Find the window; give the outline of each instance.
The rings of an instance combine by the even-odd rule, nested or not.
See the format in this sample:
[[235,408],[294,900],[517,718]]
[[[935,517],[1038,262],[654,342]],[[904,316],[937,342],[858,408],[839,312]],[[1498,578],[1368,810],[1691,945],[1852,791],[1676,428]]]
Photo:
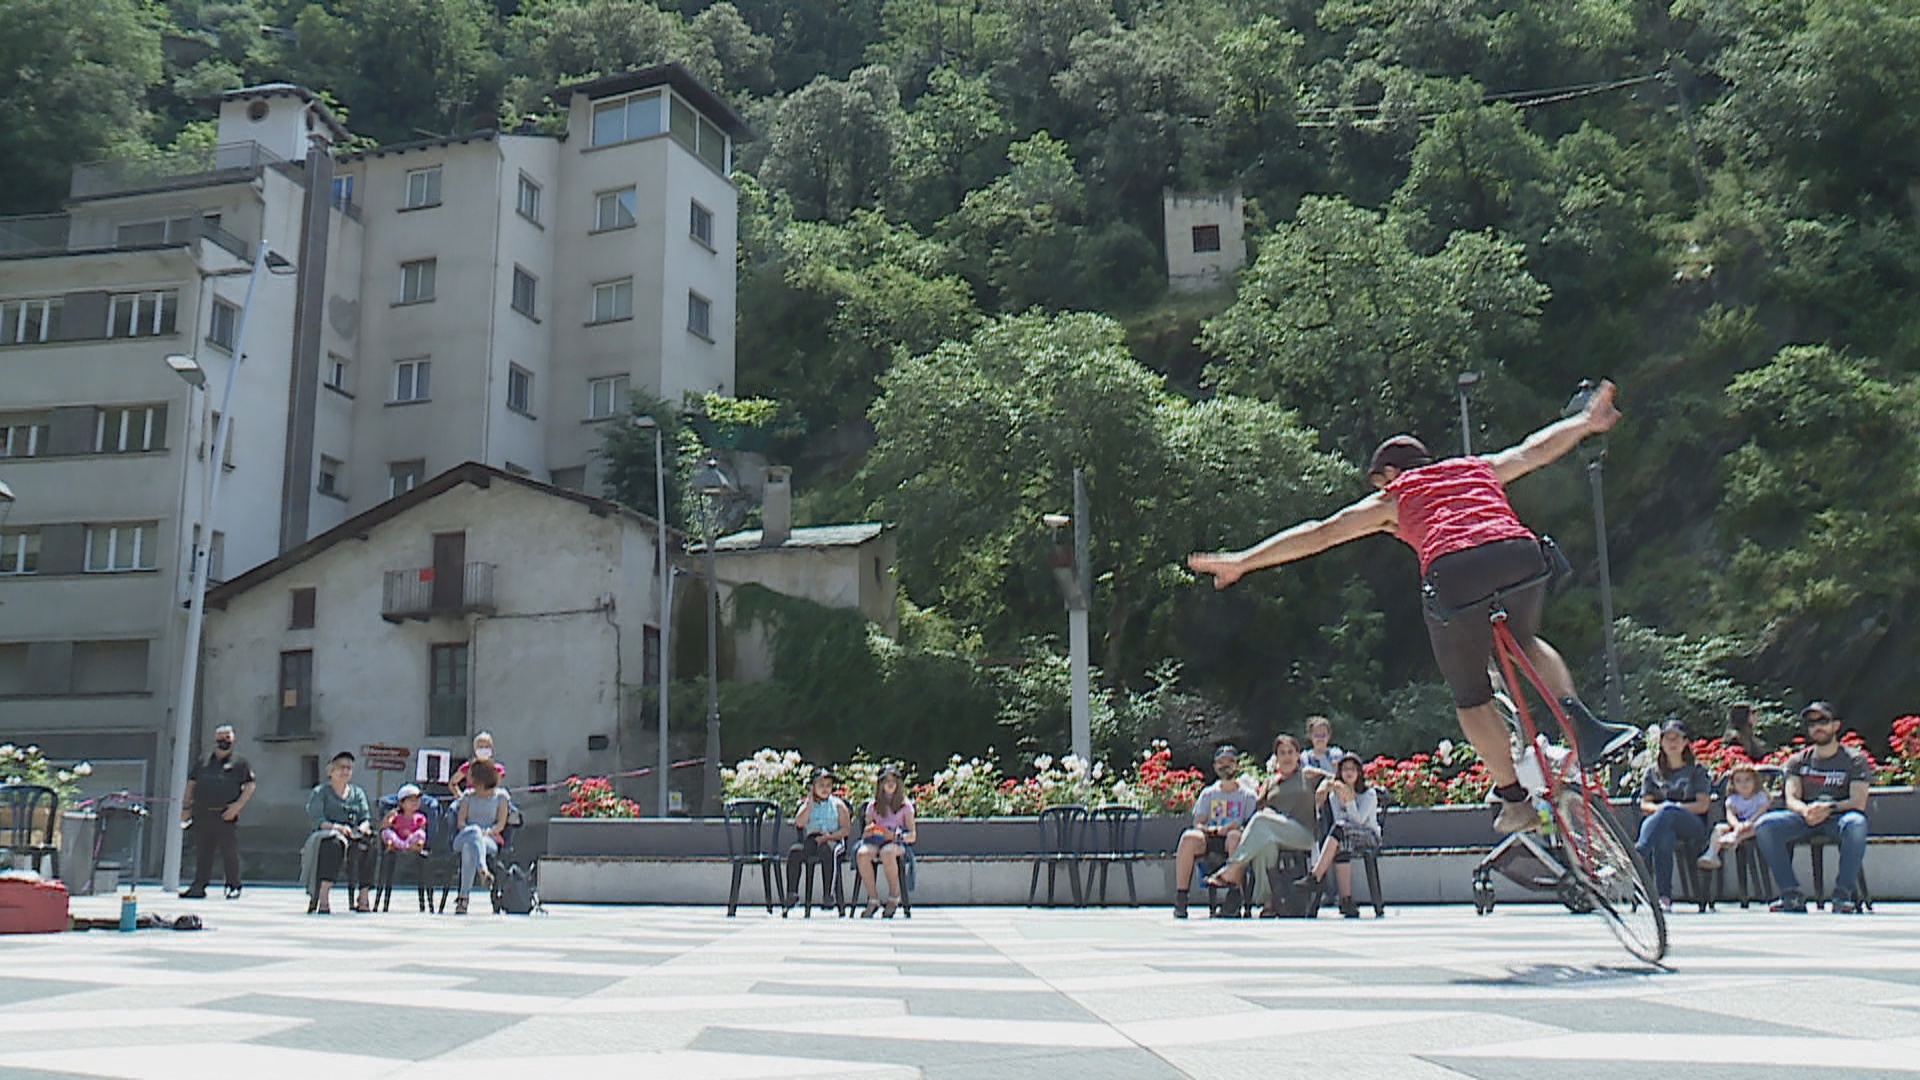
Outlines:
[[391,462],[389,468],[389,498],[394,497],[413,490],[424,479],[425,463],[421,458],[412,460]]
[[342,496],[339,478],[345,464],[337,459],[323,455],[320,459],[316,488],[319,492],[327,495]]
[[516,364],[510,364],[507,383],[507,406],[517,412],[531,416],[531,404],[533,393],[534,374]]
[[294,588],[290,591],[291,611],[289,629],[311,629],[316,625],[317,589],[313,587]]
[[585,487],[585,466],[573,466],[554,469],[550,470],[550,479],[553,486],[564,490],[575,491],[583,491]]
[[726,170],[726,136],[718,127],[679,98],[674,97],[671,108],[671,132],[674,139],[717,171],[724,174]]
[[713,247],[713,217],[712,212],[697,202],[692,202],[690,212],[690,235],[700,244],[710,249]]
[[632,227],[636,222],[637,196],[636,189],[630,187],[614,191],[602,193],[596,197],[595,232]]
[[132,453],[164,450],[167,421],[167,405],[153,405],[118,408],[104,408],[97,411],[93,452],[98,453]]
[[661,114],[661,91],[651,91],[603,101],[594,104],[591,145],[598,147],[641,138],[660,133],[662,129]]
[[468,645],[464,643],[454,644],[437,644],[430,646],[430,680],[427,736],[461,736],[467,732]]
[[514,310],[530,318],[536,318],[536,306],[537,278],[516,265],[513,271],[511,305]]
[[350,360],[336,354],[329,354],[324,376],[326,385],[336,390],[347,392],[349,388]]
[[541,186],[522,173],[518,180],[516,207],[520,214],[536,224],[540,222],[540,212]]
[[526,784],[531,788],[538,789],[545,787],[549,781],[549,759],[542,758],[538,759],[529,759]]
[[0,345],[42,343],[57,337],[64,300],[57,298],[43,298],[8,301],[0,304]]
[[207,339],[209,343],[231,353],[235,344],[239,311],[237,307],[223,300],[215,299],[212,304]]
[[332,203],[335,208],[345,210],[352,204],[354,192],[354,185],[355,177],[351,175],[335,176],[332,183]]
[[71,692],[78,695],[142,693],[148,689],[149,641],[142,639],[131,640],[77,641],[73,643],[71,674]]
[[393,393],[390,400],[395,403],[415,402],[428,400],[430,395],[430,360],[401,360],[394,365]]
[[[213,530],[207,553],[207,576],[210,583],[216,585],[224,582],[224,558],[225,536],[222,530]],[[196,543],[198,528],[196,525]]]
[[45,414],[16,413],[12,414],[0,414],[0,458],[15,458],[34,457],[46,452],[49,433],[49,422]]
[[593,420],[605,419],[614,416],[626,406],[629,392],[629,376],[621,375],[589,380],[589,400],[586,419]]
[[591,322],[597,323],[632,318],[633,284],[630,278],[612,282],[601,283],[594,286]]
[[1221,248],[1220,226],[1216,225],[1202,225],[1191,227],[1193,253],[1204,253],[1219,252]]
[[[210,416],[210,421],[203,433],[203,440],[195,455],[204,461],[212,445],[219,437],[221,413],[214,410]],[[233,455],[236,442],[237,421],[229,421],[221,450],[222,464],[227,470],[233,468]]]
[[400,303],[415,303],[429,301],[435,298],[436,259],[425,259],[401,263]]
[[404,209],[415,209],[439,205],[441,201],[441,190],[442,168],[437,165],[407,172]]
[[695,292],[689,292],[687,329],[701,337],[711,340],[711,301]]
[[37,572],[40,543],[40,531],[36,528],[10,530],[0,530],[0,576],[33,574]]
[[276,731],[281,736],[309,735],[313,728],[313,654],[311,650],[291,650],[280,653],[279,690],[279,713]]
[[88,573],[99,573],[150,570],[155,568],[157,522],[86,526],[84,565]]
[[644,626],[643,631],[643,653],[642,684],[648,686],[657,686],[660,678],[661,640],[659,628],[654,626]]
[[117,294],[110,297],[107,337],[114,338],[172,335],[176,328],[178,296],[174,290]]
[[318,786],[321,782],[320,755],[301,755],[301,786],[309,790]]
[[193,220],[187,217],[121,225],[116,228],[115,247],[138,247],[185,243],[193,237]]

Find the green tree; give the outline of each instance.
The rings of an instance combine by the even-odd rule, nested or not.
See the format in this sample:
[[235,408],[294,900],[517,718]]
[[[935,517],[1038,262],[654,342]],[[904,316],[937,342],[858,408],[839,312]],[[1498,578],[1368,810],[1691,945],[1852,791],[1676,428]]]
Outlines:
[[55,209],[68,193],[70,167],[79,162],[144,148],[147,115],[142,94],[161,75],[160,32],[151,8],[128,0],[104,0],[84,6],[50,0],[0,0],[0,74],[0,155],[11,164],[0,178],[0,206],[14,212]]
[[[1158,223],[1163,190],[1188,185],[1198,180],[1201,133],[1220,102],[1220,76],[1212,53],[1183,28],[1155,26],[1082,33],[1069,46],[1067,66],[1053,77],[1054,85],[1074,125],[1071,138],[1082,151],[1082,169],[1093,185],[1133,221]],[[1182,166],[1190,156],[1197,160],[1183,171]]]
[[929,73],[926,89],[905,116],[897,163],[903,208],[910,219],[928,227],[954,211],[968,192],[986,183],[1004,160],[1011,128],[985,76],[967,76],[944,66]]
[[329,5],[309,4],[300,10],[293,26],[298,39],[290,59],[295,77],[308,85],[328,89],[352,109],[355,133],[385,143],[409,141],[424,135],[493,126],[505,80],[498,57],[488,42],[493,28],[493,13],[479,0],[334,0]]
[[1268,398],[1296,408],[1351,458],[1362,458],[1383,435],[1398,431],[1446,431],[1450,426],[1455,375],[1461,370],[1495,370],[1529,332],[1548,291],[1525,272],[1519,246],[1479,233],[1457,233],[1434,255],[1417,254],[1397,228],[1373,213],[1334,199],[1314,198],[1303,201],[1296,221],[1279,226],[1265,241],[1231,308],[1203,326],[1202,345],[1218,359],[1210,377],[1223,389]]
[[877,205],[890,180],[902,120],[899,97],[890,72],[885,67],[866,67],[853,72],[843,83],[821,76],[775,105],[765,123],[764,159],[757,172],[767,183],[785,190],[797,218],[843,222],[854,210]]

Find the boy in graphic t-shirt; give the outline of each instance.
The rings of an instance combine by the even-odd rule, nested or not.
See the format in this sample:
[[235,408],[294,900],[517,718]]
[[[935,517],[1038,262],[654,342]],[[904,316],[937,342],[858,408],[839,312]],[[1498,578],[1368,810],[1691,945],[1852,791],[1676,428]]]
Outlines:
[[1816,833],[1836,842],[1841,850],[1832,897],[1832,910],[1838,914],[1860,913],[1857,890],[1869,833],[1866,812],[1872,771],[1864,754],[1840,742],[1841,723],[1835,708],[1826,701],[1811,702],[1800,714],[1810,744],[1792,755],[1783,765],[1785,809],[1768,812],[1757,824],[1755,839],[1781,892],[1771,911],[1805,913],[1806,902],[1793,868],[1789,845]]

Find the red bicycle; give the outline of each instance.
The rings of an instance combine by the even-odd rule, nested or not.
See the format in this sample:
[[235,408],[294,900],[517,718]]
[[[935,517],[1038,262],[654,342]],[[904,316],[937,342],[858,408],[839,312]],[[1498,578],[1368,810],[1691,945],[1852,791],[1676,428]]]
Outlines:
[[1557,721],[1570,746],[1572,763],[1582,760],[1573,725],[1508,626],[1503,598],[1528,588],[1543,586],[1550,574],[1542,574],[1498,590],[1467,608],[1488,604],[1499,674],[1510,694],[1523,752],[1533,754],[1545,783],[1545,795],[1552,821],[1563,843],[1567,874],[1582,888],[1622,945],[1633,955],[1646,963],[1660,964],[1668,948],[1666,919],[1654,896],[1653,879],[1612,812],[1603,786],[1590,769],[1556,767],[1536,726],[1518,672]]

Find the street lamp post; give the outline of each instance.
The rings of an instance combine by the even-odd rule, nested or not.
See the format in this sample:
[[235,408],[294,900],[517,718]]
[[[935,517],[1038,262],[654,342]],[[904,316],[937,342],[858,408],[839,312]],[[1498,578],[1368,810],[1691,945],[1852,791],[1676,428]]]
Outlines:
[[664,818],[669,815],[670,752],[669,747],[669,653],[671,605],[671,577],[669,567],[667,528],[665,513],[665,476],[663,431],[657,420],[648,414],[632,418],[635,427],[652,430],[655,454],[656,518],[660,598],[658,658],[658,740],[656,769],[657,797],[657,816]]
[[[1582,445],[1582,456],[1590,484],[1595,524],[1605,656],[1608,674],[1608,720],[1615,723],[1625,723],[1624,692],[1617,647],[1610,573],[1610,563],[1604,507],[1604,485],[1603,478],[1606,443],[1604,435],[1585,440]],[[1597,386],[1590,380],[1582,380],[1562,414],[1571,417],[1583,411]]]
[[720,748],[720,718],[717,691],[718,600],[717,565],[715,543],[716,522],[720,502],[735,491],[733,482],[720,468],[716,458],[708,457],[693,476],[691,486],[706,502],[705,542],[708,584],[707,610],[708,648],[707,665],[708,699],[703,804],[706,816],[717,816],[721,813]]
[[[206,584],[213,518],[232,419],[231,404],[239,369],[245,358],[246,329],[257,286],[272,257],[264,241],[257,247],[244,298],[236,320],[231,352],[233,362],[223,387],[219,417],[206,461],[208,474],[202,486],[199,519],[200,536],[191,554],[189,573],[190,596],[188,622],[183,642],[181,668],[174,718],[170,793],[183,811],[189,809],[183,802],[191,764],[193,723],[204,619]],[[179,889],[184,840],[183,827],[168,827],[164,852],[163,887],[170,892]],[[207,393],[207,372],[194,357],[173,353],[164,359],[169,367],[199,393]]]
[[1463,456],[1471,456],[1471,432],[1468,402],[1469,390],[1481,380],[1481,373],[1477,371],[1464,371],[1457,376],[1456,387],[1460,412],[1462,451]]
[[[1041,521],[1054,532],[1054,548],[1050,563],[1063,595],[1069,618],[1071,752],[1083,761],[1091,762],[1089,646],[1088,618],[1091,592],[1089,564],[1088,508],[1082,470],[1076,467],[1073,474],[1074,504],[1072,515],[1044,514]],[[1059,531],[1071,523],[1073,529],[1071,547],[1061,541]]]

